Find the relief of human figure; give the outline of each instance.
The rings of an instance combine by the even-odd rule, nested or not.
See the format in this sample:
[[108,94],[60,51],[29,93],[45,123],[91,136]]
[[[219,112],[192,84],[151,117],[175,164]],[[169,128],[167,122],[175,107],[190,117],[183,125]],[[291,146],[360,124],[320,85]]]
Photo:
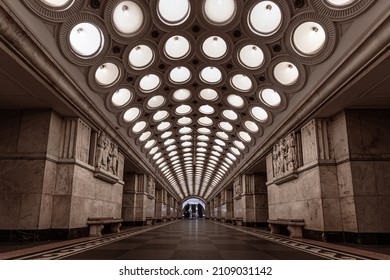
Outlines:
[[111,142],[111,148],[109,154],[110,164],[110,168],[113,174],[116,175],[117,175],[118,169],[118,154],[119,154],[117,145],[113,142]]
[[108,170],[108,164],[107,166],[108,160],[108,149],[109,141],[107,137],[104,132],[99,132],[98,141],[97,140],[96,160],[96,165],[98,168],[102,168]]
[[241,194],[242,193],[240,181],[241,180],[237,179],[234,184],[235,192],[235,194],[236,196]]
[[288,152],[287,159],[289,170],[291,170],[295,169],[296,165],[296,147],[295,138],[293,133],[291,133],[288,140],[288,148],[289,146]]
[[150,176],[149,175],[148,184],[148,192],[150,195],[154,195],[154,184],[153,184],[154,182],[152,177]]

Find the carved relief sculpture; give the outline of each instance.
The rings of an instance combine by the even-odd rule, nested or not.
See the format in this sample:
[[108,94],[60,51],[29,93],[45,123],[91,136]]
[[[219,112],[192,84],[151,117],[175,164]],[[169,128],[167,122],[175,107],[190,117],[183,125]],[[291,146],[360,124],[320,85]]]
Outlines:
[[233,188],[234,186],[234,192],[235,196],[238,196],[242,194],[242,188],[240,183],[240,179],[238,176],[234,182]]
[[277,143],[273,146],[272,159],[273,173],[274,177],[279,177],[293,173],[297,167],[296,146],[295,134],[296,133],[292,132],[283,138]]
[[149,176],[148,179],[148,188],[147,190],[148,194],[154,196],[154,182],[153,177]]
[[116,143],[110,140],[104,132],[99,131],[98,136],[96,147],[96,161],[95,166],[100,169],[111,173],[116,176],[118,175],[118,168],[119,156],[118,147]]

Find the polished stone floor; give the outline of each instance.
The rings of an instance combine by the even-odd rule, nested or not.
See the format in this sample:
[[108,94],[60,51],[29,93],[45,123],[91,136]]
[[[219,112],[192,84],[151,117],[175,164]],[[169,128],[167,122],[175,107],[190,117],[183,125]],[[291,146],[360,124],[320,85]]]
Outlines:
[[324,259],[319,256],[284,246],[237,230],[204,220],[184,220],[168,225],[106,245],[65,258],[77,260],[84,259],[96,260],[117,259],[139,259],[143,260],[152,259],[165,259],[184,260],[197,259],[201,260],[216,259],[220,260],[227,259],[232,259],[251,260],[256,259],[269,260],[282,259],[305,260]]

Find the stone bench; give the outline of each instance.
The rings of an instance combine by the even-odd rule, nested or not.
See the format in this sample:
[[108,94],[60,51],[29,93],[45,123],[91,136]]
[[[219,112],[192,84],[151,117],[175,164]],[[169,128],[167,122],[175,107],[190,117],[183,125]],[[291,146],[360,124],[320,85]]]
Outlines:
[[280,219],[272,220],[274,219],[270,219],[266,221],[269,223],[269,227],[271,231],[271,233],[275,233],[276,234],[280,232],[280,226],[287,226],[287,230],[288,230],[290,234],[289,236],[292,237],[302,237],[302,229],[304,225],[304,220],[302,219]]
[[90,231],[89,235],[92,237],[101,237],[102,235],[102,231],[105,226],[106,225],[110,225],[110,232],[114,233],[118,233],[120,232],[120,228],[122,224],[123,219],[111,217],[95,217],[91,218],[88,218],[88,219],[87,223],[90,229]]
[[148,225],[152,225],[156,224],[157,220],[157,218],[155,217],[146,217],[146,224]]
[[232,223],[233,225],[242,226],[243,224],[243,219],[242,217],[238,217],[236,218],[232,218]]

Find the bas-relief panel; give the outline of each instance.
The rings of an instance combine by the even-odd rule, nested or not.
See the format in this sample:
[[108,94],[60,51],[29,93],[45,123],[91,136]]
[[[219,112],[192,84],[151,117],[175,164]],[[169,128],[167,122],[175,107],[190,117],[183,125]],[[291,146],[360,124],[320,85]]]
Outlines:
[[274,178],[279,178],[284,176],[295,172],[298,166],[297,157],[296,151],[297,153],[297,147],[295,134],[296,133],[292,132],[289,134],[274,145],[272,153],[272,160],[273,174]]
[[96,151],[95,166],[100,169],[104,170],[114,175],[114,176],[118,176],[118,165],[119,155],[118,148],[117,144],[110,139],[105,133],[100,131],[98,137],[96,147]]

